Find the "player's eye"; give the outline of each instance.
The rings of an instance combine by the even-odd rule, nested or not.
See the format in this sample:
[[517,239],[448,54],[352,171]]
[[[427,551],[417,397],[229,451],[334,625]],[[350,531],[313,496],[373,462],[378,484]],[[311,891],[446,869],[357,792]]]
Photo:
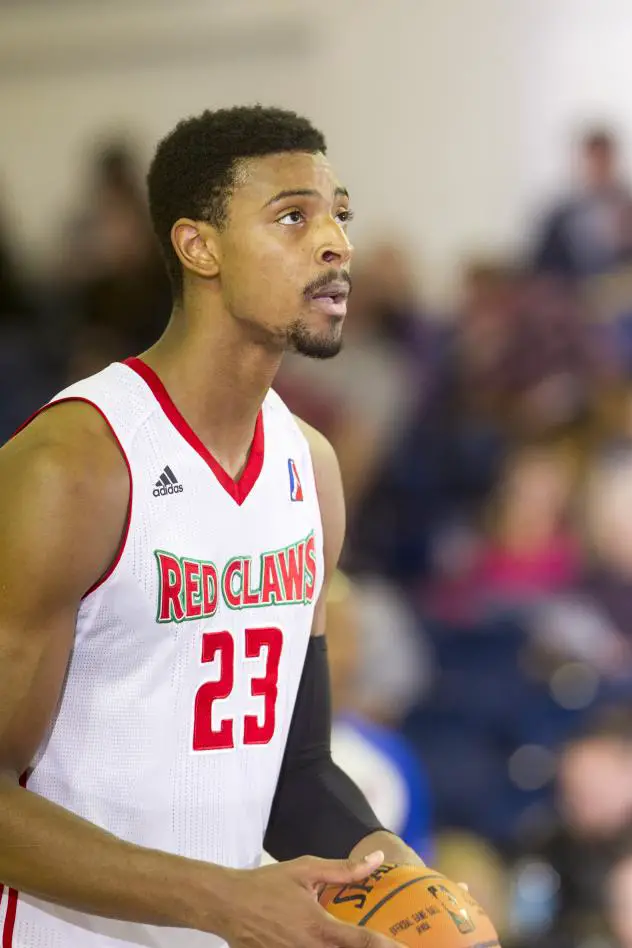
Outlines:
[[354,218],[354,212],[348,208],[344,208],[339,210],[336,216],[336,219],[340,224],[345,225],[351,222]]
[[301,211],[295,209],[286,213],[276,221],[285,226],[300,224],[304,220],[304,216]]

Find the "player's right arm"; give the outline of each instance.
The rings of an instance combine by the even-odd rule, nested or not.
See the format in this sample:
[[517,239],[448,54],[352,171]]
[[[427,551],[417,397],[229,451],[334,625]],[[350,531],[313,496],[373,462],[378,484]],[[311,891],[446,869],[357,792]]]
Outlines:
[[388,948],[388,939],[335,921],[318,906],[313,895],[321,883],[359,881],[375,868],[376,862],[327,861],[307,858],[257,870],[233,870],[132,845],[20,786],[19,778],[28,768],[56,713],[73,644],[77,611],[84,593],[105,573],[116,554],[125,525],[129,496],[128,474],[122,457],[101,416],[83,403],[70,403],[48,410],[0,450],[0,884],[87,914],[152,925],[193,928],[225,937],[235,948],[294,948],[298,930],[305,948]]

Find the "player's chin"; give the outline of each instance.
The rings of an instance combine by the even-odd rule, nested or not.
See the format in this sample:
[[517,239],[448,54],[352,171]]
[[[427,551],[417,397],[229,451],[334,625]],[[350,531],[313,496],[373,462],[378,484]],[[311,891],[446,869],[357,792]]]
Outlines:
[[306,321],[301,321],[293,326],[288,337],[289,348],[298,353],[314,359],[330,359],[339,353],[342,347],[342,321],[337,321],[333,326],[330,321],[328,324],[315,326]]

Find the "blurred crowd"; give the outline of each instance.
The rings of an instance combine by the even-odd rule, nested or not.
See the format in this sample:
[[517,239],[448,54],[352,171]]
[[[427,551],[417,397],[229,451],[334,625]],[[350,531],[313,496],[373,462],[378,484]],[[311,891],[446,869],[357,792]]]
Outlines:
[[[294,411],[327,434],[339,456],[350,516],[342,570],[331,587],[329,628],[335,713],[334,755],[361,784],[381,817],[449,876],[465,880],[499,925],[505,946],[559,948],[632,947],[632,193],[616,139],[608,130],[592,129],[579,141],[568,190],[535,220],[521,258],[464,260],[452,312],[438,312],[426,305],[416,278],[416,263],[396,243],[378,244],[357,259],[344,351],[329,363],[287,357],[276,387]],[[85,184],[61,229],[53,260],[36,279],[14,252],[8,227],[0,231],[0,442],[58,388],[150,345],[168,321],[171,296],[147,218],[141,162],[127,142],[97,148]]]

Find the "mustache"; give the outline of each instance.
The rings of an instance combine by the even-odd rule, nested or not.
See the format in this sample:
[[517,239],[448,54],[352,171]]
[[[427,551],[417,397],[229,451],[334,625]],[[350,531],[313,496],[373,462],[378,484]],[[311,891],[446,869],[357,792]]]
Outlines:
[[350,293],[353,285],[350,275],[347,271],[339,271],[332,269],[322,274],[316,279],[307,285],[303,291],[306,298],[310,298],[315,294],[332,283],[341,281],[346,282],[349,287]]

